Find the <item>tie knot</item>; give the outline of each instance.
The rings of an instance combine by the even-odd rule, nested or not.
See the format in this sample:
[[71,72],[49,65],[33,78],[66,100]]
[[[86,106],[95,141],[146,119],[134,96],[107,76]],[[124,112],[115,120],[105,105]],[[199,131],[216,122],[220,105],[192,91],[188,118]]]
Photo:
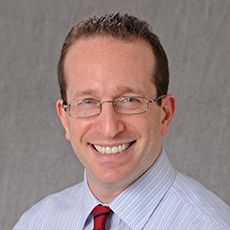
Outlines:
[[101,205],[98,205],[93,209],[92,214],[93,212],[94,222],[94,230],[105,230],[105,225],[107,220],[109,216],[112,211],[109,207]]

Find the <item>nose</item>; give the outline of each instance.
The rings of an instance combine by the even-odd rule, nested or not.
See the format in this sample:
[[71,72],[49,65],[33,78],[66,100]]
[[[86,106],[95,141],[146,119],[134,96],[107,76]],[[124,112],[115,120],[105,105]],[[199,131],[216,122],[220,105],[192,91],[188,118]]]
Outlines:
[[108,101],[104,103],[103,102],[101,114],[98,116],[97,125],[97,130],[104,136],[109,138],[113,138],[120,133],[125,129],[125,123],[122,118],[122,115],[117,113],[114,109],[113,107],[113,103],[110,103],[110,101]]

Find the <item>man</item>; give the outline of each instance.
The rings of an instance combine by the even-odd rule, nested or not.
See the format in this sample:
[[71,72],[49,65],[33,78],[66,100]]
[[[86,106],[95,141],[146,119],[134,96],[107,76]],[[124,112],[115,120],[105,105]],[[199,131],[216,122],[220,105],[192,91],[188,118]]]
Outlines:
[[198,183],[176,171],[171,165],[162,146],[162,139],[168,132],[169,126],[175,111],[175,96],[167,94],[169,77],[167,56],[156,35],[152,33],[146,23],[128,15],[113,14],[100,17],[92,17],[80,23],[71,30],[64,43],[58,67],[58,74],[62,100],[57,101],[56,105],[58,115],[65,130],[65,137],[71,144],[75,153],[85,168],[85,176],[83,182],[56,194],[51,195],[40,202],[24,215],[14,229],[123,229],[230,229],[230,208],[212,193],[208,191]]

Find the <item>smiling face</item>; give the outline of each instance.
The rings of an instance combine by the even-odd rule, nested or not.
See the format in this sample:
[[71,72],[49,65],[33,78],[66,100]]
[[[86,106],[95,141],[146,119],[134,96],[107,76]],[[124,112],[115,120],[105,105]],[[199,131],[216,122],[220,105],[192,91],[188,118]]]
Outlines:
[[[89,118],[71,118],[62,108],[62,100],[57,100],[57,111],[66,132],[66,138],[71,144],[75,153],[85,168],[89,186],[96,197],[103,202],[109,202],[117,195],[147,170],[154,162],[161,152],[161,138],[167,133],[168,127],[175,109],[174,97],[170,96],[166,96],[162,101],[161,107],[154,103],[150,103],[148,112],[136,115],[123,115],[115,112],[111,103],[104,103],[102,106],[102,111],[100,115]],[[65,62],[65,71],[67,82],[67,97],[68,103],[72,103],[76,100],[81,100],[87,98],[94,98],[98,100],[113,100],[122,96],[140,96],[152,99],[156,98],[156,89],[151,79],[155,70],[155,59],[151,47],[146,41],[135,39],[127,41],[120,40],[107,36],[98,36],[89,38],[82,38],[74,43],[67,55]]]

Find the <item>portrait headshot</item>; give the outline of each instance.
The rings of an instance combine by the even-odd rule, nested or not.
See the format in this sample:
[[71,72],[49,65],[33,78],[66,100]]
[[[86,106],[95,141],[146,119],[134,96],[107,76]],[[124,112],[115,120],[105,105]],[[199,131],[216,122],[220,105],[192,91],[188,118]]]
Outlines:
[[[93,3],[71,0],[67,3],[51,1],[26,5],[5,3],[2,12],[8,12],[3,17],[5,23],[1,23],[8,36],[1,39],[1,46],[7,48],[3,56],[1,85],[3,108],[1,112],[1,144],[2,148],[1,161],[1,205],[5,211],[0,216],[0,228],[18,230],[78,230],[106,230],[113,229],[132,230],[167,229],[171,230],[198,229],[207,230],[230,229],[230,188],[229,184],[230,168],[229,144],[230,136],[229,118],[230,110],[230,82],[229,78],[230,44],[230,27],[230,3],[226,0],[220,2],[208,1],[190,1],[174,0],[134,2],[128,1],[117,3],[113,1],[104,2],[99,0]],[[17,15],[13,22],[9,23],[12,13]]]

